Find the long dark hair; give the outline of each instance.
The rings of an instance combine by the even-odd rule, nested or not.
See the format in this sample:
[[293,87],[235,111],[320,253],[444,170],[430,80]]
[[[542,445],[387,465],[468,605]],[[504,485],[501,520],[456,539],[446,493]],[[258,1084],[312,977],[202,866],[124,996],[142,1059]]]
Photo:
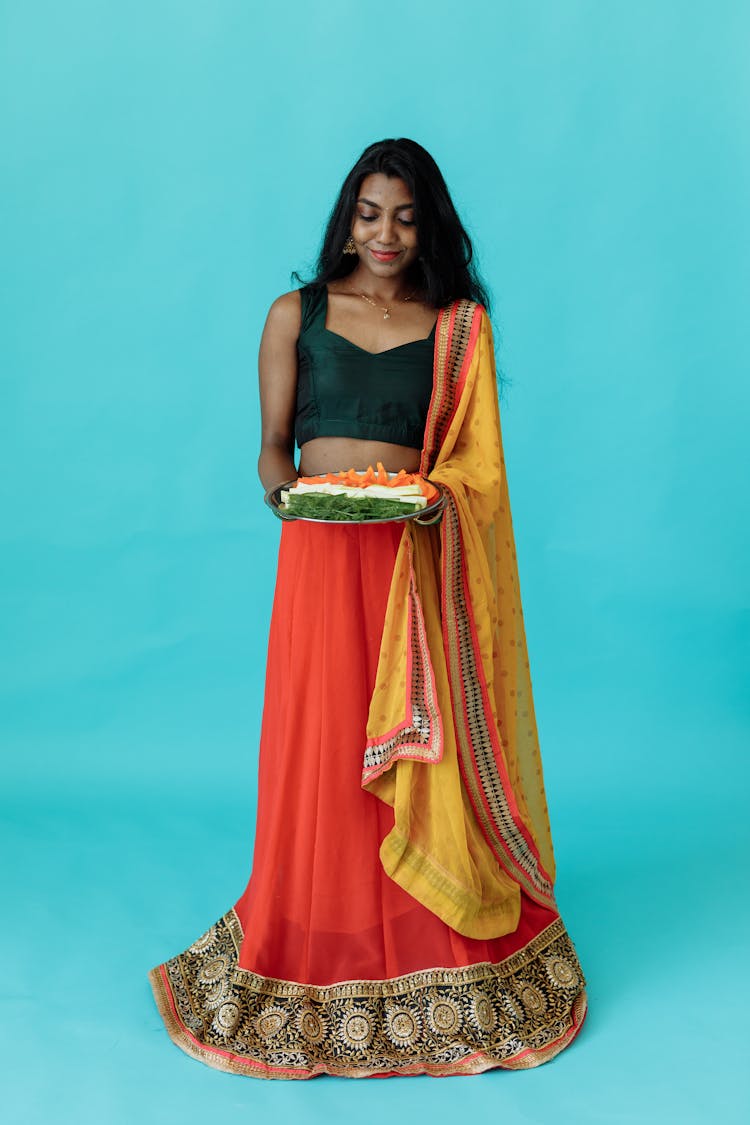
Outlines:
[[434,159],[421,145],[407,138],[383,140],[372,144],[365,149],[347,176],[329,218],[311,285],[317,288],[350,274],[359,260],[356,256],[342,253],[349,234],[362,181],[369,175],[379,173],[402,179],[412,192],[420,256],[411,268],[410,279],[421,292],[427,304],[440,308],[461,297],[477,301],[489,311],[489,293],[474,264],[472,243],[456,211],[444,179]]

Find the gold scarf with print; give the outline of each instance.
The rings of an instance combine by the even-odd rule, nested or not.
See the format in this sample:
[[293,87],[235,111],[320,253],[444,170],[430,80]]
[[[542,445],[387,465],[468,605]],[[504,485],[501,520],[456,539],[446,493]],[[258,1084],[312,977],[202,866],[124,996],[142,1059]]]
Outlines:
[[464,299],[441,311],[437,323],[434,381],[420,472],[444,489],[447,500],[439,529],[406,522],[394,570],[368,722],[362,784],[394,809],[394,827],[382,843],[379,853],[386,873],[409,893],[459,933],[484,940],[516,930],[520,912],[520,888],[539,903],[554,909],[554,861],[535,719],[501,434],[491,325],[484,309]]

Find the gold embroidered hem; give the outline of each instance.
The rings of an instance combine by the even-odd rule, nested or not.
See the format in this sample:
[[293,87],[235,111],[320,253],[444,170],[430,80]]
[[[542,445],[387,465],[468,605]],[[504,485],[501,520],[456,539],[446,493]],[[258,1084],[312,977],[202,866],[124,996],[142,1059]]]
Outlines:
[[303,1079],[325,1074],[349,1077],[423,1074],[441,1076],[478,1073],[491,1068],[526,1069],[550,1060],[576,1036],[586,1014],[585,983],[575,950],[559,917],[524,947],[497,964],[486,963],[460,968],[433,968],[382,981],[359,980],[319,986],[272,979],[237,967],[244,932],[236,912],[232,909],[186,951],[152,970],[149,976],[157,1004],[172,1040],[191,1056],[215,1068],[265,1078]]

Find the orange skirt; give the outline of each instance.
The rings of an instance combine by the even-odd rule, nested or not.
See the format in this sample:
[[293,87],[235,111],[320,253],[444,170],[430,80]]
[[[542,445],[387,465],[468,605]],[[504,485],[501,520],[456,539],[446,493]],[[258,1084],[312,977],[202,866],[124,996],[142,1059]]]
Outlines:
[[251,878],[237,905],[187,951],[151,971],[152,985],[170,1034],[183,1049],[215,1067],[263,1076],[308,1077],[322,1073],[345,1075],[475,1073],[493,1066],[524,1067],[547,1061],[573,1038],[586,1012],[581,970],[558,915],[522,895],[521,920],[515,933],[484,941],[460,936],[384,874],[378,848],[394,823],[392,809],[360,787],[366,725],[394,563],[402,532],[401,525],[332,525],[301,522],[283,524],[269,644],[260,750],[257,825]]

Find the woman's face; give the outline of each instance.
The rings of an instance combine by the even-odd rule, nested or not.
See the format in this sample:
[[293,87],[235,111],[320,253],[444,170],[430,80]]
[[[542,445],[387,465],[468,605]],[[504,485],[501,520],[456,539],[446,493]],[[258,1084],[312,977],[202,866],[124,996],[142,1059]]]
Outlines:
[[352,223],[351,232],[361,264],[376,276],[383,278],[396,276],[407,270],[417,258],[419,253],[412,194],[403,180],[379,173],[367,176],[361,184]]

